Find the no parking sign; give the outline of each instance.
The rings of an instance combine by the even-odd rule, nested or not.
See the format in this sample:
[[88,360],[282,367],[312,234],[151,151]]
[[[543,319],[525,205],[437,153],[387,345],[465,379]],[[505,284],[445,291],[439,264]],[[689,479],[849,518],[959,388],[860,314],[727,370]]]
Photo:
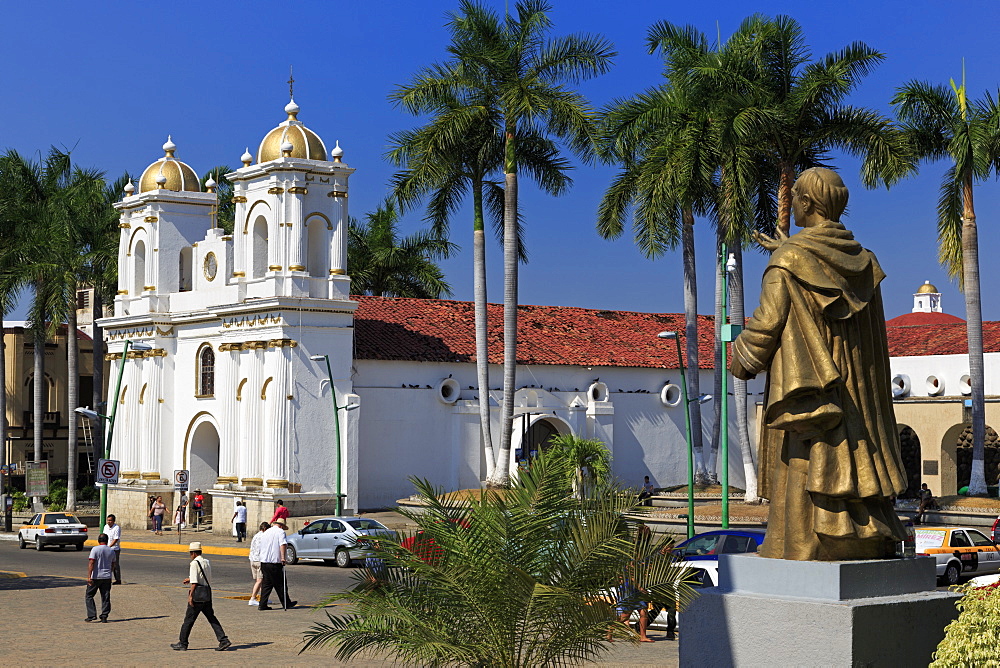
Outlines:
[[174,489],[178,491],[187,491],[189,483],[189,478],[190,470],[174,470]]
[[120,460],[99,459],[98,463],[96,481],[99,484],[118,484]]

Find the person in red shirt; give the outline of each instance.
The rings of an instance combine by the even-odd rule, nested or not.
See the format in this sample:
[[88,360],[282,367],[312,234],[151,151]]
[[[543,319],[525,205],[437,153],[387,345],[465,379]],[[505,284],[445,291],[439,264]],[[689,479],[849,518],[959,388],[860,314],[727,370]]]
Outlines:
[[270,523],[273,524],[278,520],[281,519],[287,520],[289,516],[289,511],[283,504],[283,499],[279,499],[275,502],[277,503],[277,507],[271,520]]

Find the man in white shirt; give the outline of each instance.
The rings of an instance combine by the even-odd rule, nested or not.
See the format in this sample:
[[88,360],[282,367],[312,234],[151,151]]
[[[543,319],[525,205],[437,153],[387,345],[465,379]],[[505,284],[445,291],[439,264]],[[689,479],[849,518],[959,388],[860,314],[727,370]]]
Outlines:
[[262,541],[264,532],[268,530],[271,526],[266,522],[262,522],[259,527],[259,531],[255,535],[251,541],[250,545],[249,556],[252,577],[254,580],[254,584],[248,605],[252,606],[259,605],[258,596],[262,587],[263,579],[260,560],[261,550],[260,546]]
[[289,600],[284,585],[284,574],[283,569],[286,559],[286,536],[285,532],[286,524],[284,518],[278,518],[272,521],[272,526],[262,534],[260,549],[260,559],[263,581],[258,609],[262,611],[271,610],[267,605],[269,595],[273,589],[276,593],[284,608],[294,608],[298,602]]
[[202,556],[202,546],[200,542],[193,542],[188,545],[191,560],[189,568],[189,577],[182,582],[190,585],[187,608],[180,632],[179,642],[170,645],[173,650],[183,651],[188,649],[188,641],[192,627],[199,614],[203,613],[210,624],[217,637],[219,644],[215,649],[221,651],[228,649],[232,644],[226,635],[214,612],[210,595],[208,602],[198,602],[194,601],[195,590],[199,585],[211,588],[211,566],[209,561]]
[[236,508],[232,519],[235,525],[236,534],[237,538],[237,542],[242,542],[246,537],[247,508],[245,506],[241,501],[236,501]]
[[113,569],[114,580],[112,584],[118,585],[122,584],[120,569],[120,550],[121,526],[117,524],[115,514],[107,515],[106,523],[102,532],[108,536],[108,547],[115,551]]

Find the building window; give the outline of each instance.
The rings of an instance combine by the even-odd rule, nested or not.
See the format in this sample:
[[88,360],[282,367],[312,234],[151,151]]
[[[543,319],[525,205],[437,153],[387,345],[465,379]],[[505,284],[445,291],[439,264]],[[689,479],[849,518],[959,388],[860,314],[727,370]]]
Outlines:
[[91,305],[90,300],[90,290],[81,290],[77,292],[77,310],[81,310],[85,311],[90,309]]
[[214,352],[210,345],[206,344],[201,350],[198,357],[198,396],[205,397],[214,396],[214,375],[215,357]]

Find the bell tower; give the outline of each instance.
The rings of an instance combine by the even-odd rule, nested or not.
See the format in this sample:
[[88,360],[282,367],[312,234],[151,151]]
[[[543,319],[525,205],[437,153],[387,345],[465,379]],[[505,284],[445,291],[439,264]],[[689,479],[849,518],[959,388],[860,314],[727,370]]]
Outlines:
[[912,312],[935,313],[942,313],[941,298],[941,293],[936,287],[927,280],[914,294],[914,303]]

